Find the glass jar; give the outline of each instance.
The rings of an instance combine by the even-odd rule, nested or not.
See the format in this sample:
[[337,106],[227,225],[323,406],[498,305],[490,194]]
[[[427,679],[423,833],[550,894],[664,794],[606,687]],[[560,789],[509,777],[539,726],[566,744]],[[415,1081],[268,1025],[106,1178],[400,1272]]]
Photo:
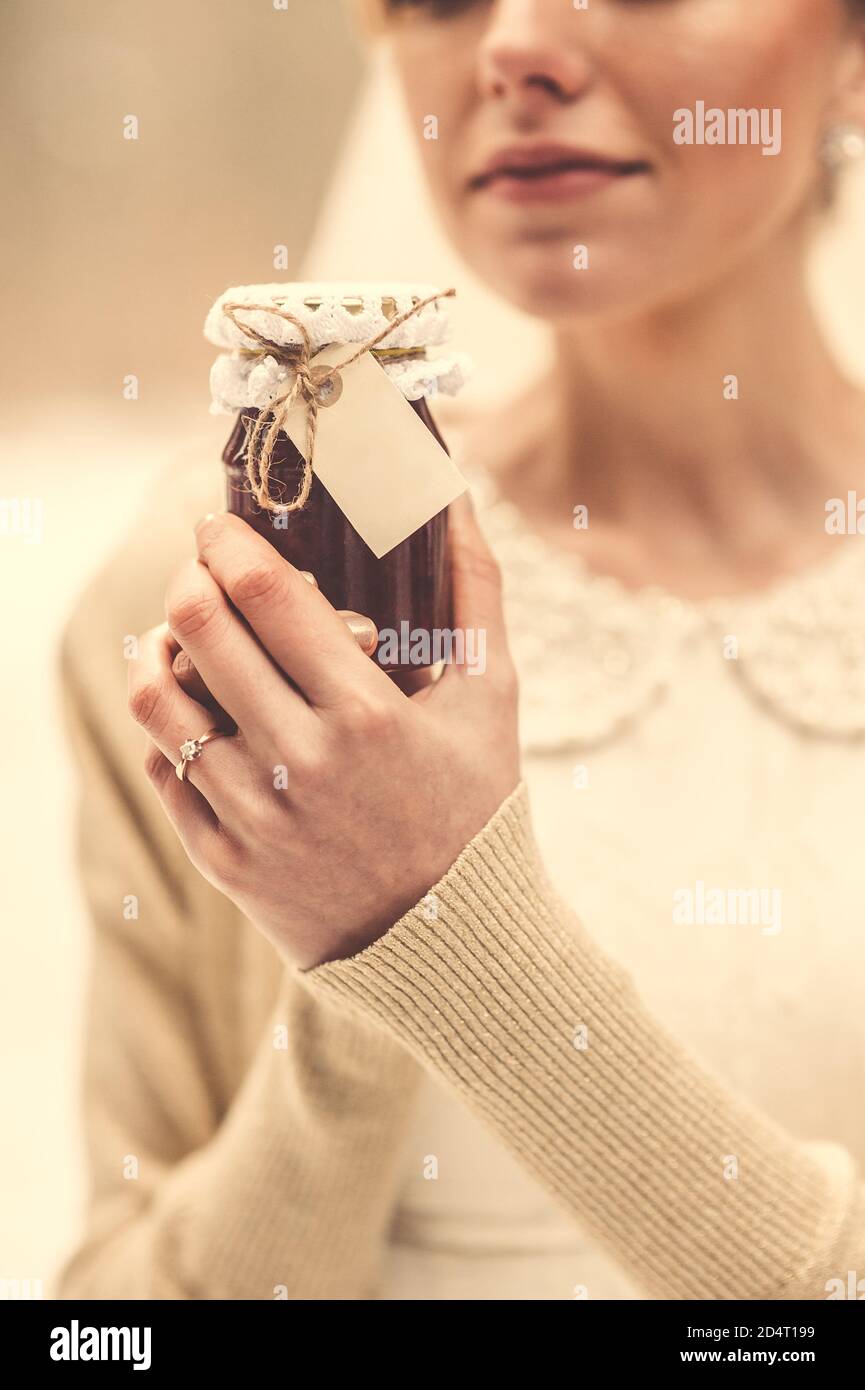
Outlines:
[[[226,471],[226,510],[242,517],[295,567],[312,572],[322,593],[335,608],[351,610],[371,618],[380,632],[444,631],[452,627],[450,580],[447,552],[448,513],[446,508],[378,560],[314,474],[307,504],[276,523],[274,514],[259,507],[248,487],[245,458],[247,427],[244,421],[259,414],[254,408],[240,412],[222,456]],[[303,459],[291,440],[280,431],[269,470],[277,494],[288,497],[296,496],[303,472]],[[410,403],[442,446],[446,447],[430,413],[425,398]],[[381,660],[382,669],[390,672],[406,665],[423,666],[426,662]],[[410,653],[410,643],[400,642],[397,648],[401,657]],[[377,653],[384,650],[384,639],[380,637]]]
[[[246,458],[248,434],[258,416],[267,412],[267,405],[239,402],[243,349],[237,347],[215,365],[213,408],[224,414],[229,404],[236,406],[235,422],[222,456],[226,474],[226,505],[272,544],[295,567],[312,572],[322,593],[335,608],[355,611],[372,619],[380,633],[375,659],[392,676],[436,663],[435,635],[453,628],[447,537],[447,507],[379,559],[359,535],[313,471],[310,492],[303,506],[284,515],[259,506],[248,483]],[[429,287],[369,288],[301,285],[248,287],[226,292],[214,306],[205,330],[208,337],[226,347],[232,341],[216,312],[224,302],[289,305],[306,326],[314,352],[331,344],[336,330],[340,346],[369,340],[379,326],[430,293]],[[402,362],[399,347],[379,355],[370,351],[406,395],[410,405],[446,452],[446,445],[431,415],[426,396],[442,387],[451,395],[463,382],[465,358],[426,359],[426,339],[442,339],[440,311],[437,305],[423,310],[424,319],[412,332],[410,320],[402,325]],[[270,497],[285,499],[297,496],[304,470],[304,459],[287,434],[280,430],[269,463]],[[326,326],[316,320],[323,306],[331,310],[335,302],[349,317],[328,313]],[[412,633],[431,634],[428,641],[412,644]],[[268,332],[281,331],[271,321]]]

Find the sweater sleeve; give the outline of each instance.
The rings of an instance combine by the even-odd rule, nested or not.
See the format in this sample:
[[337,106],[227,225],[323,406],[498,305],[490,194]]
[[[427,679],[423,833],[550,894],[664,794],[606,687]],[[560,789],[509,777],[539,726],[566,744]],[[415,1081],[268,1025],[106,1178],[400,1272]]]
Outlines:
[[603,951],[557,896],[546,875],[531,826],[527,789],[521,782],[433,890],[434,913],[427,897],[362,953],[299,973],[309,990],[374,1018],[430,1070],[455,1088],[532,1175],[617,1259],[649,1296],[664,1299],[825,1299],[828,1281],[865,1268],[865,1186],[848,1150],[831,1142],[800,1142],[741,1097],[672,1037],[642,1003],[629,974]]
[[[126,711],[121,634],[129,630],[127,611],[118,618],[116,639],[94,640],[91,626],[105,627],[103,582],[67,628],[62,649],[61,688],[66,726],[79,772],[78,856],[92,927],[83,1076],[83,1114],[89,1181],[85,1229],[55,1277],[56,1297],[68,1299],[357,1299],[374,1296],[376,1275],[399,1180],[400,1142],[422,1071],[402,1046],[368,1020],[351,1020],[326,1001],[313,1000],[273,952],[272,1012],[259,1004],[259,1035],[240,1045],[244,990],[208,950],[253,928],[185,862],[143,771],[143,743]],[[224,977],[225,1016],[203,1026],[193,983],[200,975]],[[124,920],[123,905],[129,894],[140,899],[140,920]]]

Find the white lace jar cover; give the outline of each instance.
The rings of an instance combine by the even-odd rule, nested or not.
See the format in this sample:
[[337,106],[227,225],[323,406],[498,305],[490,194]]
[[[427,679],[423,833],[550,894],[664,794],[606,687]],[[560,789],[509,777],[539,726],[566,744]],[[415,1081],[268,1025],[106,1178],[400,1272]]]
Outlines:
[[[291,367],[273,356],[248,352],[256,343],[224,312],[227,305],[272,306],[273,310],[287,311],[301,322],[309,337],[312,354],[331,344],[359,344],[372,340],[399,316],[440,291],[434,285],[348,282],[297,282],[240,286],[227,289],[213,304],[204,323],[206,340],[223,349],[211,368],[211,414],[232,414],[244,408],[265,409],[287,389]],[[431,356],[428,350],[440,347],[450,336],[451,323],[446,298],[438,298],[392,329],[372,352],[388,376],[410,401],[439,394],[454,395],[460,390],[470,371],[470,359],[464,354],[447,352]],[[234,311],[242,323],[279,347],[299,347],[303,341],[297,326],[266,307],[251,307]]]

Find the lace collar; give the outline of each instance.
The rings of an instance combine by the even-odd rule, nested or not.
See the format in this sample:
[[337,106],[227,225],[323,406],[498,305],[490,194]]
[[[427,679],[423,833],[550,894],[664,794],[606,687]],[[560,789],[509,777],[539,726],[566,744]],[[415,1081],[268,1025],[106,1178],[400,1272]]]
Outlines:
[[[520,677],[522,743],[526,750],[544,751],[595,746],[610,739],[639,717],[670,685],[686,644],[702,634],[714,643],[723,678],[741,681],[749,694],[779,719],[801,731],[838,739],[865,734],[865,542],[839,538],[837,554],[756,595],[701,601],[684,600],[652,586],[633,592],[616,579],[591,572],[577,557],[555,551],[528,527],[518,509],[500,494],[489,476],[459,460],[470,483],[479,520],[501,566],[510,645]],[[734,660],[729,638],[736,642]]]

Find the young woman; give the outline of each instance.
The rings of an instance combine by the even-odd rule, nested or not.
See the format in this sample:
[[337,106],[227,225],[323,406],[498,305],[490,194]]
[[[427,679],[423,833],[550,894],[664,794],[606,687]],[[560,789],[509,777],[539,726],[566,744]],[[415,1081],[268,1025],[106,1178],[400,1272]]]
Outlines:
[[[383,0],[366,8],[393,48],[434,197],[456,250],[501,296],[551,325],[556,360],[509,408],[467,426],[459,443],[476,501],[452,508],[457,625],[486,631],[487,673],[475,680],[457,666],[409,699],[369,660],[319,592],[236,517],[206,515],[195,530],[197,552],[167,582],[167,623],[153,628],[160,568],[172,568],[208,498],[196,483],[154,552],[148,524],[81,605],[63,644],[68,709],[86,779],[85,864],[97,927],[86,1088],[94,1188],[87,1234],[60,1281],[65,1296],[287,1298],[828,1298],[865,1270],[865,1016],[861,1007],[860,824],[865,761],[865,566],[859,538],[827,530],[827,505],[865,483],[865,397],[842,377],[818,334],[803,278],[810,235],[865,117],[865,4],[839,0],[593,0],[585,10],[554,0]],[[147,734],[150,801],[119,705],[113,634],[150,628],[130,669],[130,709]],[[238,725],[175,775],[181,742],[213,725],[216,702]],[[286,765],[288,790],[273,790],[273,765]],[[421,138],[432,113],[439,138]]]

